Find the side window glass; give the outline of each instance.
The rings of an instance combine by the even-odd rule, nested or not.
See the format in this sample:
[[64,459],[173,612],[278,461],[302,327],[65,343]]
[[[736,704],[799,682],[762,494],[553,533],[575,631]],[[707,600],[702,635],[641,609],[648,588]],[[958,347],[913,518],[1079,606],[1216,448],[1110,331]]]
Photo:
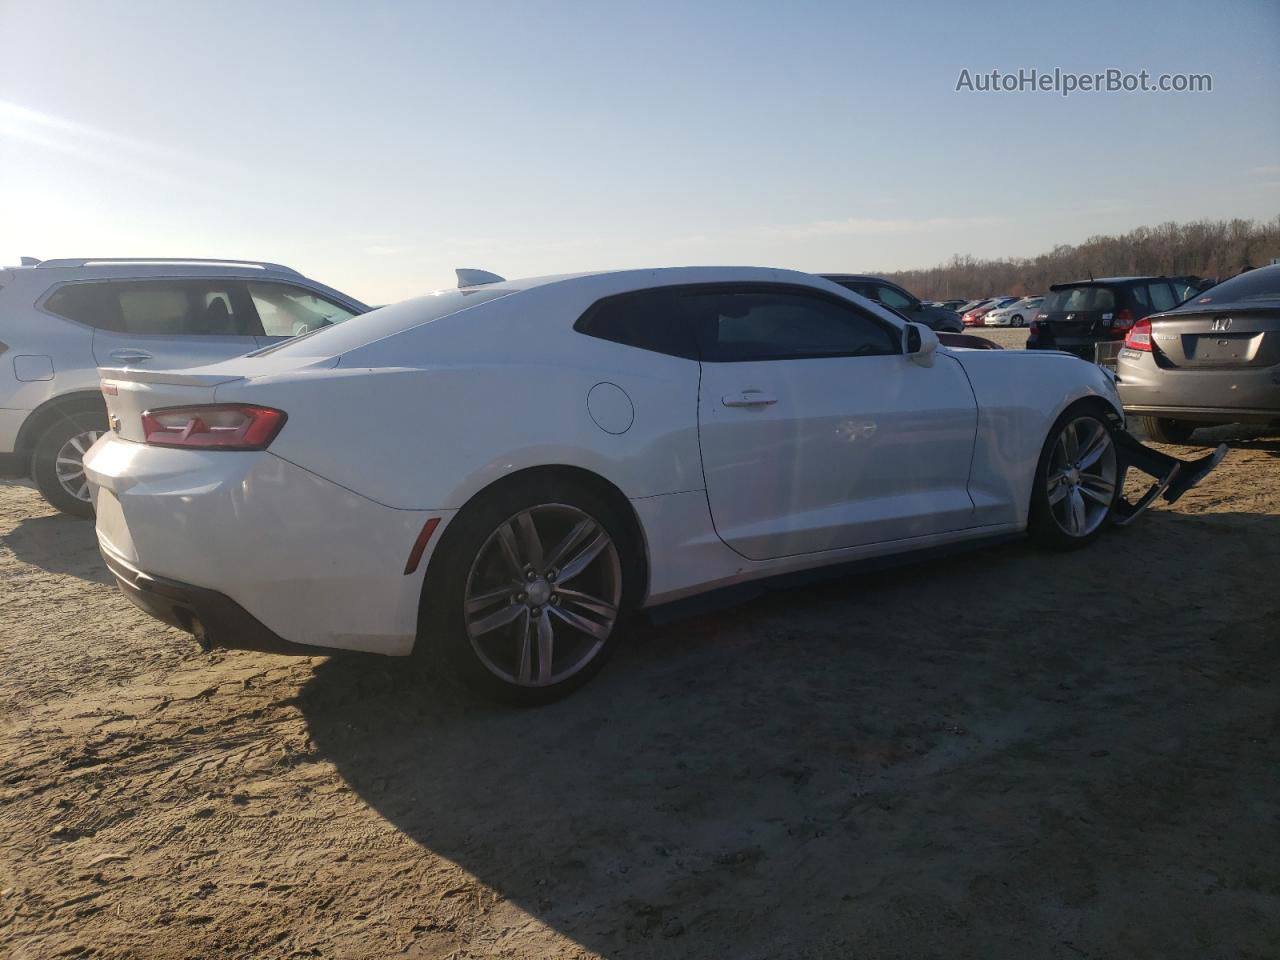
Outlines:
[[841,356],[876,356],[900,353],[897,331],[850,305],[799,291],[746,289],[738,290],[687,290],[680,292],[682,310],[696,330],[704,359],[715,362],[813,358]]
[[266,336],[293,337],[346,321],[357,314],[352,311],[305,289],[288,284],[249,281],[247,287]]
[[697,350],[691,332],[674,313],[674,303],[670,289],[657,289],[617,295],[600,300],[585,312],[575,325],[575,330],[586,335],[636,348],[688,359],[697,359]]
[[1174,292],[1166,282],[1150,283],[1151,302],[1153,310],[1158,312],[1172,309],[1178,302]]
[[120,315],[118,298],[114,294],[111,284],[84,282],[65,284],[53,292],[45,302],[44,309],[51,313],[95,328],[112,331],[123,331],[123,323]]
[[1138,307],[1144,312],[1148,312],[1151,308],[1150,299],[1147,287],[1141,284],[1131,286],[1131,293]]
[[54,293],[44,305],[49,311],[105,330],[136,335],[187,335],[224,336],[247,335],[252,332],[252,320],[236,307],[237,299],[234,282],[194,280],[133,280],[67,284]]
[[878,301],[899,311],[907,310],[914,306],[914,301],[896,288],[880,285],[877,289],[877,296],[875,297]]

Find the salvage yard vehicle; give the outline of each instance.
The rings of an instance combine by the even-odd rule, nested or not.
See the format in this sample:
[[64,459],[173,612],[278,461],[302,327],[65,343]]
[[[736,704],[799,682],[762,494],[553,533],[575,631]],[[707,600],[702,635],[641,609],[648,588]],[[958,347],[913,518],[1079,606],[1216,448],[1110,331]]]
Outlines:
[[[146,611],[195,635],[202,645],[317,654],[344,648],[437,661],[497,699],[532,705],[564,695],[597,672],[617,645],[619,620],[632,609],[671,613],[712,591],[930,555],[1022,535],[1061,549],[1095,541],[1114,514],[1127,521],[1141,509],[1119,497],[1125,469],[1145,449],[1128,438],[1112,377],[1066,354],[941,348],[934,332],[819,276],[757,268],[670,268],[507,281],[482,271],[459,271],[459,288],[407,301],[230,361],[188,370],[110,369],[101,371],[112,429],[84,459],[96,505],[99,546],[123,593]],[[1140,467],[1160,477],[1159,491],[1171,500],[1217,462],[1186,466],[1152,451]]]
[[1280,423],[1280,264],[1243,273],[1203,292],[1178,308],[1146,317],[1133,325],[1117,358],[1118,389],[1126,410],[1138,415],[1148,436],[1157,441],[1179,443],[1187,441],[1197,426],[1215,423]]
[[32,478],[47,501],[65,513],[88,518],[92,513],[87,480],[82,467],[83,453],[108,429],[97,367],[122,365],[167,368],[192,366],[237,356],[321,326],[339,323],[370,308],[281,264],[209,260],[70,259],[44,260],[24,257],[23,266],[0,268],[0,473]]
[[1179,291],[1188,288],[1167,277],[1108,277],[1052,285],[1030,327],[1026,346],[1027,350],[1057,350],[1072,353],[1086,360],[1110,359],[1133,325],[1151,313],[1173,309],[1180,301]]
[[987,312],[982,318],[984,326],[1000,326],[1023,327],[1034,317],[1043,301],[1042,297],[1029,297],[1017,300],[1002,307],[998,307]]

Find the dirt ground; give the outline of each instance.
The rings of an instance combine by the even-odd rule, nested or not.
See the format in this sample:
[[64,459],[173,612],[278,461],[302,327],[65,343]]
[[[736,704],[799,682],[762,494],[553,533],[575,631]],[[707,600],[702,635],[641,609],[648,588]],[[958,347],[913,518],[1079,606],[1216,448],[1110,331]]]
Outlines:
[[1274,958],[1280,955],[1280,438],[1235,430],[1231,456],[1203,488],[1078,554],[1049,554],[1021,542],[911,569],[774,594],[730,611],[657,628],[633,626],[627,647],[597,680],[566,702],[533,712],[475,704],[384,659],[290,659],[250,653],[200,654],[190,637],[148,619],[108,586],[88,523],[58,517],[26,486],[0,486],[0,958],[334,957],[1059,958]]

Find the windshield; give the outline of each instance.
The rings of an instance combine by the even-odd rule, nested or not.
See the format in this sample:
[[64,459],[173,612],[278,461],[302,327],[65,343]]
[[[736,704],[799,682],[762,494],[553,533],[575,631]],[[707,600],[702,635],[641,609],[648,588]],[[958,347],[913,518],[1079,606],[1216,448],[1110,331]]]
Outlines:
[[359,315],[339,324],[328,325],[247,355],[257,357],[280,353],[292,353],[302,356],[337,356],[369,343],[491,300],[517,292],[510,288],[479,287],[458,290],[448,289]]
[[1115,303],[1114,295],[1108,287],[1081,286],[1054,291],[1045,298],[1042,309],[1045,313],[1064,312],[1109,311],[1114,309]]
[[1199,297],[1193,298],[1191,302],[1198,305],[1216,303],[1220,304],[1275,300],[1280,299],[1280,265],[1252,270],[1238,275],[1211,288]]

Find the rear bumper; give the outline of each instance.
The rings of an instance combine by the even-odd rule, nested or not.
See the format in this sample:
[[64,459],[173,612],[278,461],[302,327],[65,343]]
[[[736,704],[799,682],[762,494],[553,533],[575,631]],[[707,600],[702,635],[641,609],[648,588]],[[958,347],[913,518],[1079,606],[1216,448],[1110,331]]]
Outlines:
[[124,596],[150,615],[170,625],[191,633],[205,651],[215,648],[240,649],[295,655],[328,655],[334,653],[332,649],[295,643],[279,637],[233,600],[221,593],[141,571],[107,548],[100,547],[104,561]]
[[1270,367],[1203,369],[1169,369],[1158,365],[1150,353],[1122,349],[1117,359],[1118,390],[1125,409],[1134,413],[1205,422],[1266,422],[1280,418],[1280,368]]
[[[215,645],[259,649],[324,648],[408,656],[416,642],[419,600],[429,557],[454,511],[399,510],[381,505],[268,453],[184,450],[148,446],[106,436],[84,458],[95,507],[98,542],[126,596],[158,618],[187,630],[197,620]],[[441,520],[416,570],[405,574],[406,561],[423,526],[431,517]]]

